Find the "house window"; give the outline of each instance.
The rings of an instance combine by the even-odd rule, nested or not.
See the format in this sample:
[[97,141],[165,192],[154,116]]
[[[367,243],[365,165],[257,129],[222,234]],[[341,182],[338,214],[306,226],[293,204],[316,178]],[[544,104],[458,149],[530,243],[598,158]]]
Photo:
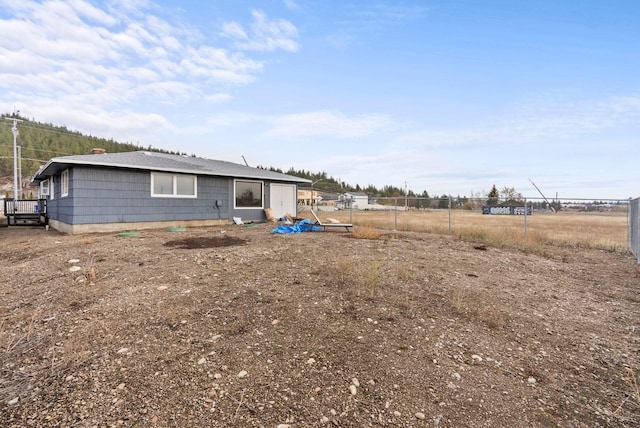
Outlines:
[[196,193],[196,176],[182,175],[176,175],[176,187],[175,185],[177,195],[184,196],[190,196],[195,197]]
[[151,173],[151,197],[172,197],[195,198],[197,197],[197,177],[192,175],[171,174],[163,173]]
[[49,187],[50,199],[53,200],[55,196],[55,189],[54,178],[52,175],[49,180]]
[[41,198],[49,195],[50,191],[49,190],[49,180],[47,179],[48,180],[43,180],[40,184],[40,196]]
[[68,196],[69,188],[69,170],[66,170],[61,173],[61,197],[63,197]]
[[263,183],[258,181],[249,181],[235,180],[235,208],[263,208]]

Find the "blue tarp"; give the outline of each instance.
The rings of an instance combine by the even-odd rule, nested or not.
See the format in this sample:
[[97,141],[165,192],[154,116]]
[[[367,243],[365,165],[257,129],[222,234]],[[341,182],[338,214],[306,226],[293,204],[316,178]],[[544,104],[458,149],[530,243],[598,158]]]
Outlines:
[[276,228],[272,230],[273,233],[288,234],[315,231],[322,231],[322,228],[318,226],[314,226],[309,219],[304,219],[298,223],[291,225],[280,225]]

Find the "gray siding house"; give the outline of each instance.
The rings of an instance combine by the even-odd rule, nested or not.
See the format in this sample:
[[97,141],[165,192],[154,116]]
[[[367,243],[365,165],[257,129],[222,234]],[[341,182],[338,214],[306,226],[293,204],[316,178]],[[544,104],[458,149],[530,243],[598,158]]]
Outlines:
[[153,228],[178,225],[187,226],[227,224],[236,216],[246,222],[266,220],[265,209],[270,208],[275,218],[297,213],[297,184],[311,182],[306,179],[223,161],[142,151],[106,154],[98,154],[58,157],[50,160],[32,177],[32,184],[40,184],[40,197],[46,199],[50,227],[68,234],[125,230],[135,228]]

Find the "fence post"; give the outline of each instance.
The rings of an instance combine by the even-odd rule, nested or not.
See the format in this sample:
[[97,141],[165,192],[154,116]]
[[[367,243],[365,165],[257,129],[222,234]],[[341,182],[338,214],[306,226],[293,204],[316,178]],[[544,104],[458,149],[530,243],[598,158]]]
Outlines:
[[397,198],[394,198],[394,231],[397,231]]
[[355,197],[351,196],[350,205],[350,218],[349,223],[352,224],[353,224],[352,216],[353,210],[353,204],[354,198]]
[[633,245],[632,234],[633,229],[632,228],[632,202],[633,202],[631,197],[629,197],[627,213],[627,228],[628,246],[629,252],[630,250],[633,254],[632,245]]
[[452,203],[451,204],[452,200],[451,195],[448,195],[448,234],[451,235],[452,231],[451,219]]
[[527,236],[527,200],[528,199],[524,198],[524,238],[526,242]]
[[640,198],[639,198],[629,200],[628,217],[629,215],[628,225],[629,249],[636,258],[639,264],[640,262]]

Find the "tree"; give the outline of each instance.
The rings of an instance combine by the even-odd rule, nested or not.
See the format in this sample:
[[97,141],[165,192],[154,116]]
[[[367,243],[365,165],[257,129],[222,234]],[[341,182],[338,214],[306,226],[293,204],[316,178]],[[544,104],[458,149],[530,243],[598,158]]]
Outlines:
[[505,186],[500,190],[499,195],[503,200],[508,200],[521,201],[523,198],[522,194],[516,191],[514,187],[507,187]]
[[488,194],[487,197],[487,205],[496,205],[500,202],[499,201],[500,194],[494,183],[491,190]]
[[443,194],[440,198],[438,202],[438,208],[444,209],[449,207],[449,196],[445,194]]

